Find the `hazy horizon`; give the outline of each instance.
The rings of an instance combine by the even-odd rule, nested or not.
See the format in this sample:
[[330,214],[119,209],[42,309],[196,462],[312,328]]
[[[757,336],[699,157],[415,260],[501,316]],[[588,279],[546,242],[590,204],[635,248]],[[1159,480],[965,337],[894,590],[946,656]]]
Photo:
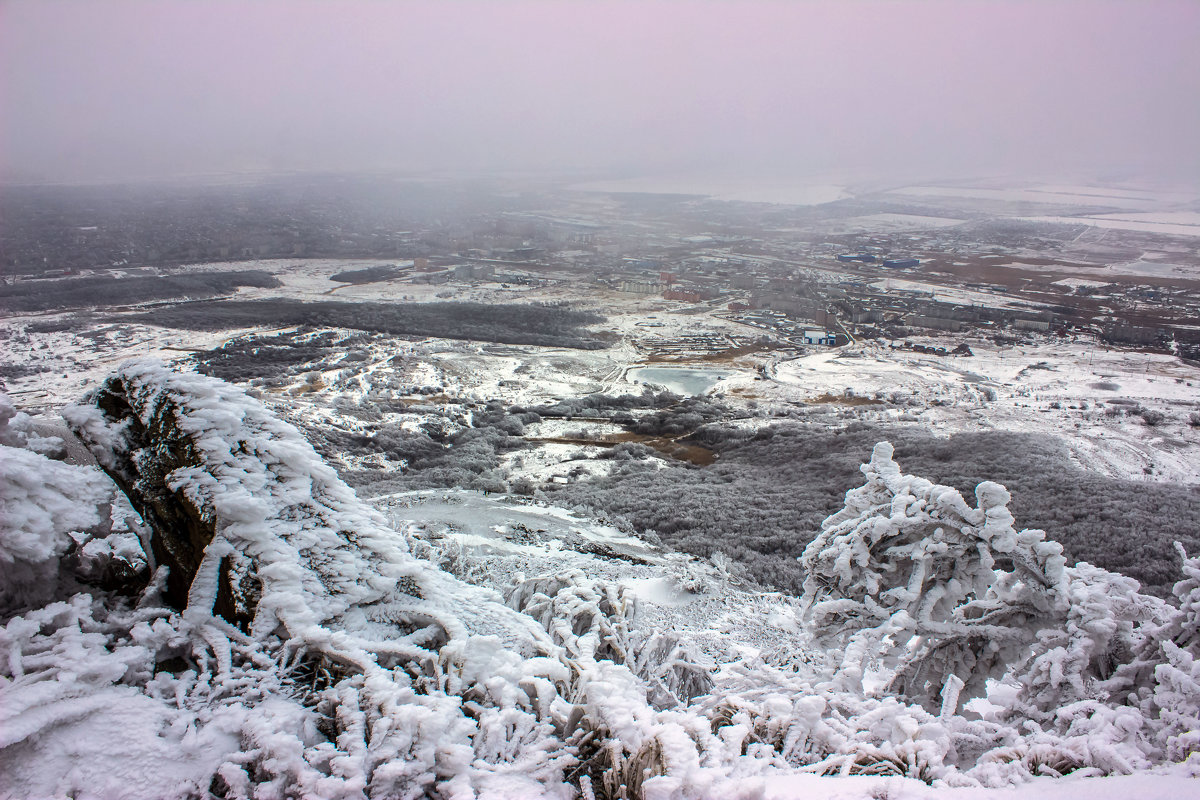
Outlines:
[[991,176],[1159,182],[1194,187],[1200,183],[1200,4],[1192,2],[798,2],[498,3],[90,2],[11,0],[0,6],[0,176],[9,181],[95,181],[245,172],[370,170],[561,173],[589,176],[706,175],[744,179],[866,181]]

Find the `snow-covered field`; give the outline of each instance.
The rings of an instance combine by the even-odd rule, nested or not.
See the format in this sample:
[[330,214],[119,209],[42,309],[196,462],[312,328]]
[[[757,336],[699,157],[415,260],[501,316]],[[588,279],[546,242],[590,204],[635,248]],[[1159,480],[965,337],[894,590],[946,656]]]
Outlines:
[[[1171,356],[1110,349],[1088,341],[1068,341],[999,346],[990,341],[966,335],[908,340],[929,346],[966,343],[973,356],[938,356],[872,343],[831,350],[783,362],[774,371],[779,386],[743,382],[744,389],[769,398],[812,398],[824,395],[912,399],[913,407],[880,407],[880,418],[902,414],[919,418],[932,430],[944,433],[992,429],[1044,433],[1061,437],[1080,465],[1112,477],[1200,484],[1200,434],[1189,422],[1189,414],[1200,410],[1200,370]],[[1136,416],[1109,416],[1105,411],[1115,399],[1162,412],[1164,419],[1152,427]]]
[[186,361],[192,352],[218,346],[234,336],[249,331],[185,332],[134,324],[102,323],[79,330],[27,333],[26,325],[50,319],[46,316],[14,316],[0,321],[0,330],[8,335],[3,363],[37,371],[25,376],[6,379],[9,394],[26,409],[55,408],[77,400],[89,387],[93,387],[126,359],[150,355],[167,362]]
[[1096,228],[1135,231],[1177,236],[1200,236],[1200,223],[1196,223],[1196,214],[1174,212],[1166,215],[1153,213],[1116,216],[1111,215],[1093,216],[1032,216],[1022,217],[1025,221],[1070,225],[1084,225]]
[[910,186],[890,190],[889,194],[925,198],[985,200],[1007,203],[1026,203],[1086,207],[1107,206],[1138,211],[1159,209],[1166,205],[1186,203],[1195,199],[1195,195],[1171,190],[1151,191],[1092,186],[1041,185],[1020,187],[958,186]]
[[[230,269],[270,269],[285,285],[280,289],[242,289],[238,297],[287,296],[313,300],[380,300],[575,301],[608,316],[603,327],[619,336],[611,348],[589,351],[436,340],[403,343],[408,381],[441,384],[446,393],[468,399],[530,405],[596,393],[641,393],[638,367],[693,367],[722,377],[713,391],[730,403],[753,399],[766,409],[826,395],[903,396],[904,406],[862,407],[859,413],[920,418],[940,433],[995,429],[1049,433],[1061,437],[1082,466],[1116,477],[1200,484],[1200,437],[1187,419],[1200,408],[1200,370],[1171,356],[1107,348],[1088,340],[1034,340],[1005,347],[971,334],[948,334],[909,341],[949,349],[966,342],[975,355],[938,357],[874,342],[835,349],[815,348],[797,359],[782,351],[745,355],[718,362],[683,349],[666,364],[646,362],[659,349],[700,338],[732,348],[757,338],[762,331],[725,318],[711,307],[690,308],[663,300],[589,289],[582,295],[566,285],[505,290],[497,284],[429,286],[390,282],[352,286],[329,282],[329,275],[377,261],[285,260],[222,265]],[[0,324],[9,337],[4,363],[38,371],[6,380],[9,393],[26,408],[50,410],[73,401],[126,358],[149,355],[170,362],[185,362],[192,352],[212,348],[248,331],[186,332],[105,320],[78,330],[27,332],[28,325],[56,319],[54,315],[11,316]],[[362,398],[394,378],[398,369],[388,362],[398,349],[385,339],[369,347],[370,359],[350,376],[335,368],[322,376],[325,389],[275,390],[265,398],[294,414],[327,414],[335,397]],[[937,287],[937,298],[969,304],[1007,305],[1013,301],[991,293]],[[1116,399],[1163,412],[1163,422],[1151,427],[1134,415],[1107,416],[1104,410]],[[926,284],[893,278],[887,282],[895,289],[918,290]],[[760,380],[759,367],[770,368],[774,380]],[[536,471],[554,475],[553,464],[543,463]]]
[[[817,348],[797,358],[781,353],[742,356],[715,369],[705,360],[691,365],[722,378],[710,392],[727,402],[755,401],[767,419],[771,410],[822,397],[856,408],[856,414],[883,422],[912,419],[942,435],[966,431],[997,430],[1043,433],[1061,437],[1078,465],[1113,478],[1200,484],[1200,430],[1190,424],[1190,414],[1200,412],[1200,370],[1173,356],[1107,348],[1089,340],[1033,341],[1003,346],[970,334],[947,334],[941,337],[911,338],[910,343],[949,349],[966,343],[973,356],[932,356],[886,343],[863,343],[835,349]],[[540,350],[430,341],[414,346],[414,352],[434,366],[451,395],[525,405],[600,392],[640,394],[640,352],[628,344],[601,351]],[[665,338],[699,330],[736,331],[741,327],[717,317],[680,317],[657,310],[652,315],[665,326],[654,333]],[[555,467],[556,456],[573,463],[581,453],[577,445],[558,444],[555,451],[525,458],[532,475],[541,478],[566,471]],[[643,300],[610,309],[612,327],[640,336],[636,321],[645,317]],[[311,406],[316,414],[342,391],[331,374],[329,390],[286,399],[291,411]],[[1162,412],[1163,419],[1153,426],[1125,410],[1136,407]],[[557,437],[583,426],[579,423],[538,431],[538,437]],[[884,405],[857,405],[858,398],[882,398]],[[587,459],[571,464],[593,470],[603,465]],[[763,381],[757,367],[768,366],[773,379]]]
[[[1200,268],[1194,266],[1174,264],[1160,260],[1164,254],[1155,255],[1147,254],[1138,259],[1103,265],[1091,265],[1031,264],[1020,262],[1014,262],[996,265],[1004,268],[1023,270],[1040,273],[1050,272],[1084,276],[1082,285],[1087,285],[1087,277],[1114,280],[1122,277],[1169,278],[1195,280],[1200,278]],[[1096,285],[1104,285],[1105,281],[1091,281]]]
[[927,230],[951,227],[962,224],[964,220],[958,218],[896,213],[878,213],[863,216],[832,220],[821,224],[821,231],[832,234],[896,232],[911,230]]
[[926,295],[937,301],[959,305],[993,308],[1024,309],[1036,309],[1048,305],[1033,301],[1013,299],[1002,294],[930,283],[899,278],[886,278],[871,284],[875,288],[890,291],[902,291]]

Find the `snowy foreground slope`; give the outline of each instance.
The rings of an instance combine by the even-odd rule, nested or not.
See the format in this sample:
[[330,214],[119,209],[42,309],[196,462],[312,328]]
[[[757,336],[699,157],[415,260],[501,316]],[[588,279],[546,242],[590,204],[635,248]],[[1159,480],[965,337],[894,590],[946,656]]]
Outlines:
[[[1015,531],[1003,487],[981,483],[972,506],[955,490],[901,473],[885,443],[876,447],[864,477],[803,556],[807,579],[804,597],[763,596],[729,579],[722,565],[689,564],[597,525],[563,536],[528,516],[565,517],[552,509],[517,511],[495,527],[522,547],[497,546],[485,536],[441,536],[417,506],[385,501],[396,525],[355,496],[294,429],[229,384],[134,360],[65,416],[107,473],[50,460],[54,445],[29,434],[6,400],[0,410],[0,793],[7,797],[649,797],[1195,797],[1200,731],[1200,562],[1186,557],[1173,604],[1142,595],[1133,581],[1081,563],[1071,568],[1041,531]],[[740,625],[681,624],[691,597],[748,618]],[[753,614],[763,614],[770,632],[751,638]]]

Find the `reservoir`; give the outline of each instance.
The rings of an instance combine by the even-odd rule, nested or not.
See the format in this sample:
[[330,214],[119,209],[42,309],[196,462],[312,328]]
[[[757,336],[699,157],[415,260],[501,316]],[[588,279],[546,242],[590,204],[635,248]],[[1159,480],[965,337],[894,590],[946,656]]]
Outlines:
[[722,379],[730,375],[730,371],[714,369],[651,366],[631,369],[628,373],[628,380],[644,383],[660,385],[673,392],[684,395],[698,395],[706,392]]

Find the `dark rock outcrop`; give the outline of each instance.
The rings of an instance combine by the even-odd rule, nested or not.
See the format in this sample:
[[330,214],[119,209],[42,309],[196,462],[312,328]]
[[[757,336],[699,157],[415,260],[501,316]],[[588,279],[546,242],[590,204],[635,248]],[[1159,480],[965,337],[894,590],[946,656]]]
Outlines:
[[413,558],[404,539],[346,485],[300,433],[235,386],[209,377],[171,371],[158,361],[129,361],[88,397],[88,404],[68,409],[63,415],[106,473],[111,476],[150,529],[150,548],[158,564],[169,568],[165,594],[172,605],[195,614],[214,614],[262,638],[278,628],[288,638],[324,637],[327,627],[354,634],[362,652],[346,658],[362,661],[364,652],[383,647],[395,651],[403,639],[414,648],[404,658],[432,659],[443,642],[470,634],[494,635],[525,656],[548,647],[545,632],[529,618],[504,607],[492,592],[459,582],[428,562]]
[[[171,476],[179,469],[201,469],[205,466],[191,435],[180,428],[180,399],[168,393],[131,393],[124,378],[119,375],[108,378],[91,396],[91,402],[100,410],[107,425],[124,431],[122,437],[106,440],[90,435],[87,428],[75,425],[75,431],[98,457],[98,461],[153,531],[150,541],[156,563],[169,567],[165,594],[172,605],[181,610],[187,606],[189,591],[206,549],[213,540],[219,520],[209,510],[199,507],[181,488],[172,488]],[[260,586],[252,572],[235,577],[229,557],[222,560],[214,613],[244,628],[252,617]],[[106,452],[96,453],[97,448],[107,448]]]

